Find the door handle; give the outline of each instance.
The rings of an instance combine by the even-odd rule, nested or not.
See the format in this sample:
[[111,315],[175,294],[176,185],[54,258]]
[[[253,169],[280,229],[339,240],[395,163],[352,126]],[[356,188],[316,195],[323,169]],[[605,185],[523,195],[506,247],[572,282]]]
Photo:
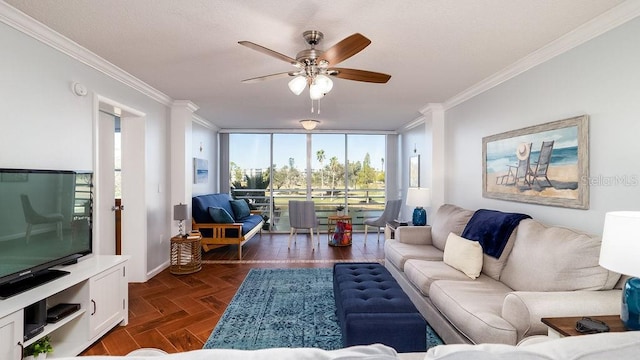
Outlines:
[[111,211],[123,211],[124,209],[124,205],[119,205],[121,206],[112,206]]

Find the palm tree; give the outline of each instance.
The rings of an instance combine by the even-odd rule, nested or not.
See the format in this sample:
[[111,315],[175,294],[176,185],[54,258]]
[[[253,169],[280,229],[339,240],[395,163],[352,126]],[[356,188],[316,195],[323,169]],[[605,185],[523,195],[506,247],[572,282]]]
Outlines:
[[[316,152],[317,159],[320,163],[321,165],[320,169],[321,173],[321,189],[324,189],[323,175],[323,163],[326,158],[325,151],[321,149]],[[323,190],[322,194],[324,194],[324,190]]]
[[333,156],[330,160],[330,162],[329,167],[331,172],[332,178],[332,196],[334,195],[335,189],[335,179],[336,173],[338,169],[339,164],[337,156]]

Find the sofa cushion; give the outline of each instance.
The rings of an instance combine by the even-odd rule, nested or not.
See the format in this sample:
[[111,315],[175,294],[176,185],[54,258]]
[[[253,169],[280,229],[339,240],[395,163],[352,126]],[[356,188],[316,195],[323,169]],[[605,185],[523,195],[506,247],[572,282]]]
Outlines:
[[444,252],[430,245],[421,245],[402,243],[393,239],[385,240],[384,250],[385,254],[385,261],[388,261],[401,271],[404,270],[405,262],[409,259],[434,260],[442,261]]
[[239,221],[241,221],[245,218],[252,214],[251,213],[248,203],[244,200],[240,199],[238,200],[231,200],[230,203],[231,207],[233,211],[234,218]]
[[208,210],[211,217],[214,223],[220,223],[222,224],[233,223],[235,222],[233,217],[224,209],[219,207],[209,207]]
[[452,280],[467,281],[470,279],[463,273],[455,269],[441,261],[434,261],[414,259],[408,259],[404,264],[404,271],[405,275],[410,282],[414,286],[425,296],[429,296],[429,290],[432,283],[438,280]]
[[429,290],[429,296],[432,302],[447,319],[454,324],[463,335],[477,343],[493,343],[516,344],[517,340],[517,330],[501,316],[503,299],[512,290],[505,285],[485,275],[482,275],[475,280],[458,281],[454,280],[440,280],[433,282]]
[[449,233],[460,235],[474,212],[451,204],[445,204],[440,207],[434,216],[431,232],[433,245],[440,250],[444,250],[445,244]]
[[483,250],[479,242],[466,239],[450,232],[445,246],[443,258],[444,263],[462,272],[471,279],[476,279],[480,274],[482,268]]
[[575,230],[554,226],[547,226],[531,219],[527,219],[520,222],[513,248],[499,280],[515,290],[526,291],[560,291],[612,289],[620,276],[598,265],[601,239],[597,236],[592,236]]
[[502,272],[509,256],[511,252],[515,241],[516,235],[518,228],[516,228],[511,234],[499,258],[494,257],[486,254],[483,255],[483,259],[482,272],[488,276],[498,281]]
[[501,344],[482,344],[478,345],[458,344],[437,346],[429,349],[424,360],[466,360],[470,359],[479,360],[517,359],[526,360],[550,360],[567,359],[584,360],[607,359],[636,359],[640,350],[640,338],[632,332],[622,332],[620,333],[605,333],[543,340],[527,345],[512,346]]
[[242,235],[244,235],[255,228],[259,223],[263,221],[263,220],[262,216],[255,214],[249,216],[242,219]]
[[232,349],[204,349],[187,351],[164,355],[136,356],[132,357],[124,356],[106,356],[96,355],[89,357],[61,357],[62,360],[172,360],[213,360],[217,359],[232,360],[344,360],[348,359],[355,360],[398,360],[398,353],[391,347],[380,344],[371,344],[331,350],[309,347],[287,348],[283,347],[279,348],[268,348],[252,350]]
[[198,223],[211,223],[213,220],[208,211],[208,207],[217,207],[225,209],[229,214],[233,214],[230,203],[231,198],[230,198],[229,194],[220,193],[216,194],[212,194],[200,195],[192,197],[192,218]]

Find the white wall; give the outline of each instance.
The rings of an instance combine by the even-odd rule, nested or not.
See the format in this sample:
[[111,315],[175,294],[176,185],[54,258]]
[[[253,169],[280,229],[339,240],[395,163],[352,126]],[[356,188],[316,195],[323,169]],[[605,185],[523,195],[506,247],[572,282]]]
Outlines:
[[[572,227],[594,233],[601,233],[605,212],[615,210],[640,210],[640,145],[637,139],[640,132],[640,19],[635,19],[457,106],[445,112],[446,167],[445,180],[447,184],[445,201],[473,209],[486,208],[527,213],[544,222]],[[482,137],[574,116],[582,114],[590,115],[590,210],[578,210],[482,198]],[[616,177],[630,180],[616,182]]]
[[192,194],[197,195],[215,193],[219,192],[218,180],[219,178],[218,174],[219,168],[217,158],[218,160],[218,150],[217,131],[194,122],[192,130],[192,153],[194,158],[206,159],[208,161],[209,173],[209,178],[207,183],[199,184],[192,184]]
[[415,155],[420,155],[420,180],[419,185],[426,188],[430,187],[431,181],[429,158],[431,158],[431,144],[425,140],[426,125],[423,123],[401,133],[400,140],[400,163],[397,169],[401,169],[401,178],[400,191],[403,202],[400,215],[402,220],[410,220],[412,216],[413,207],[405,206],[407,190],[409,186],[409,166],[410,158]]
[[[93,144],[93,93],[113,100],[145,113],[145,167],[138,170],[146,183],[146,194],[147,231],[146,238],[126,239],[122,241],[146,242],[149,249],[147,272],[168,260],[169,212],[166,200],[168,172],[167,151],[167,132],[168,110],[166,106],[106,75],[18,31],[4,23],[0,23],[0,42],[2,49],[0,60],[0,120],[2,127],[0,134],[0,167],[19,168],[93,170],[94,149]],[[88,96],[78,97],[71,92],[71,84],[75,81],[85,84],[89,92]],[[101,241],[100,234],[96,234],[96,241]]]

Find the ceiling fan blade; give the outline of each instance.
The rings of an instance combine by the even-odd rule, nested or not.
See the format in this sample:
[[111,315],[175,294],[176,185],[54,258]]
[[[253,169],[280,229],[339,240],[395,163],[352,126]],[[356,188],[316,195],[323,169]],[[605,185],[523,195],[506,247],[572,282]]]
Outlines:
[[327,50],[318,58],[318,62],[327,61],[331,65],[336,65],[356,54],[368,46],[371,42],[368,38],[358,33],[356,33],[342,40]]
[[239,44],[262,53],[273,57],[277,59],[285,61],[299,68],[302,68],[303,64],[294,59],[290,57],[275,51],[254,43],[249,41],[238,41]]
[[295,76],[299,74],[298,72],[284,72],[282,73],[277,73],[258,77],[246,79],[241,81],[243,83],[256,83],[268,80],[282,78],[286,77]]
[[386,83],[392,76],[387,74],[382,73],[363,70],[344,68],[330,68],[326,71],[332,76],[343,79],[350,80],[375,83]]

